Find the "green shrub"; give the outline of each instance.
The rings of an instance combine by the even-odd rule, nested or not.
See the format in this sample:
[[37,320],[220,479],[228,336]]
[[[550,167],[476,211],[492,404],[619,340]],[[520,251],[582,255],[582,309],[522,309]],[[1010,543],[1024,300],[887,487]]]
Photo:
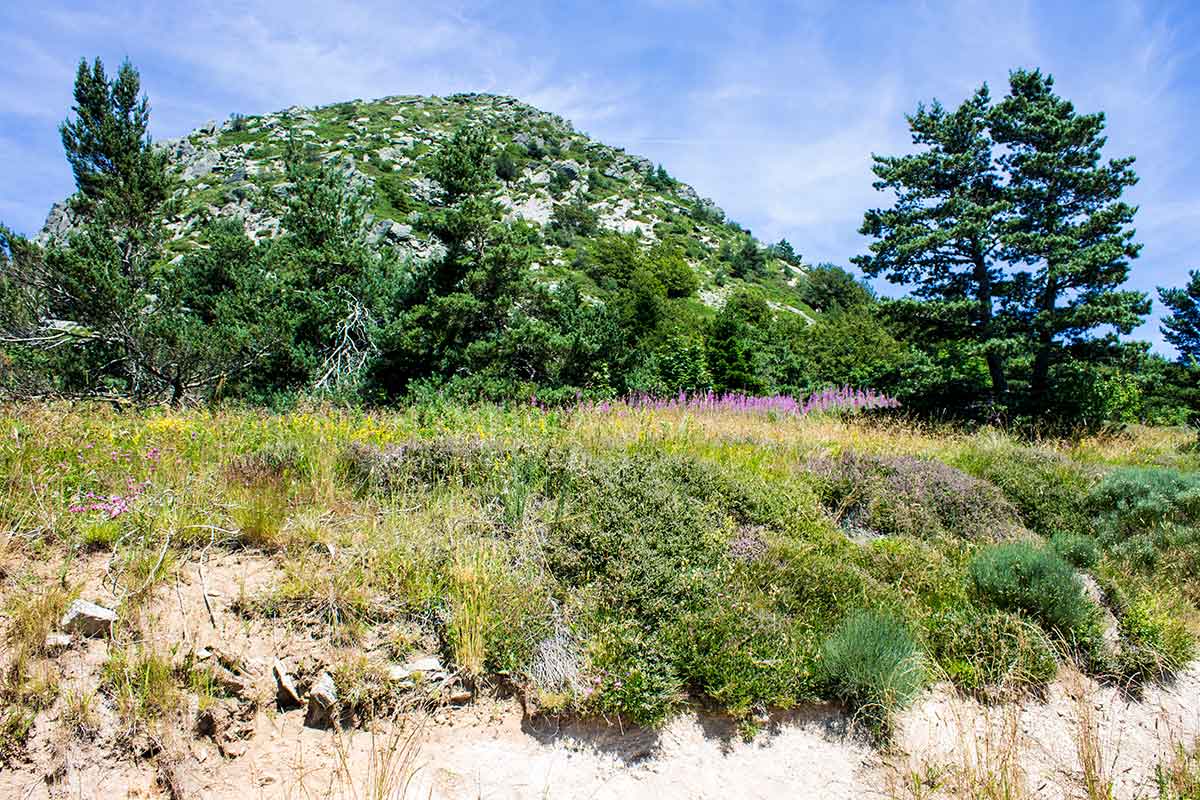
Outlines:
[[1053,646],[1041,629],[1009,612],[967,606],[944,609],[925,619],[926,637],[931,657],[955,685],[967,691],[1018,688],[1045,684],[1055,677],[1058,667]]
[[911,702],[925,683],[924,660],[915,640],[903,623],[891,616],[877,611],[861,611],[844,620],[822,647],[822,668],[833,694],[843,700],[877,732],[886,733],[891,715]]
[[1094,514],[1106,520],[1121,537],[1170,524],[1200,524],[1200,474],[1183,472],[1165,468],[1129,467],[1114,470],[1105,476],[1088,498],[1089,505]]
[[677,671],[673,654],[659,636],[648,633],[631,621],[609,623],[592,640],[589,650],[590,662],[593,673],[586,704],[602,714],[617,714],[641,725],[655,726],[662,723],[686,698],[685,685]]
[[743,717],[762,708],[789,708],[801,702],[818,699],[820,687],[815,679],[819,640],[812,636],[810,628],[754,599],[749,592],[739,592],[737,597],[728,596],[705,610],[684,615],[668,632],[673,651],[680,654],[683,672],[699,691],[733,715]]
[[1048,549],[1023,541],[993,546],[979,553],[969,564],[968,571],[973,587],[983,601],[1003,610],[1027,614],[1048,629],[1061,635],[1069,642],[1081,642],[1094,634],[1098,611],[1085,595],[1083,584],[1071,566],[1060,557]]
[[1061,533],[1053,536],[1050,540],[1050,547],[1059,556],[1077,568],[1083,570],[1090,570],[1098,563],[1100,556],[1099,547],[1093,537],[1081,534]]
[[1120,675],[1135,683],[1161,679],[1172,674],[1190,662],[1195,654],[1195,641],[1180,615],[1180,609],[1173,607],[1161,596],[1148,591],[1140,591],[1125,603],[1118,617],[1121,639],[1121,648],[1117,659]]
[[956,465],[973,475],[996,485],[1016,507],[1025,526],[1047,537],[1060,533],[1086,533],[1091,526],[1087,511],[1087,496],[1095,480],[1090,471],[1060,454],[1050,451],[1018,446],[1007,442],[991,442],[970,447],[963,452],[956,461]]

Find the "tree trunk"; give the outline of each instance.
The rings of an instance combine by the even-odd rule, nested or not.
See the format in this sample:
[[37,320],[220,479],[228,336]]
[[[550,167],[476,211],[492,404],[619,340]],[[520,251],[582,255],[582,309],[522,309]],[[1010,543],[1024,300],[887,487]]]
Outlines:
[[1043,318],[1037,325],[1037,347],[1031,374],[1030,395],[1032,410],[1041,411],[1045,406],[1048,393],[1048,376],[1053,340],[1053,319],[1058,293],[1057,279],[1053,275],[1053,267],[1048,267],[1047,283],[1039,307],[1039,315]]
[[[993,306],[991,278],[982,255],[977,254],[974,258],[975,276],[978,288],[978,300],[980,319],[979,331],[981,339],[986,346],[990,343],[993,336]],[[1004,403],[1008,393],[1008,388],[1003,359],[1000,354],[989,349],[985,355],[991,379],[993,398],[996,402]]]

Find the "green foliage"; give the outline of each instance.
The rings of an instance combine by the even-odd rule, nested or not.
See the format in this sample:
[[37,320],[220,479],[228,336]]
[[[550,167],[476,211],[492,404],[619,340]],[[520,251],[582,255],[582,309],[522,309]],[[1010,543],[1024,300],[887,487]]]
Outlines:
[[823,312],[847,311],[869,306],[873,300],[873,293],[869,288],[844,269],[831,264],[821,264],[806,271],[800,281],[798,292],[800,299],[809,306]]
[[1119,289],[1128,277],[1130,260],[1136,258],[1142,246],[1133,241],[1132,221],[1136,208],[1120,200],[1124,190],[1137,182],[1132,156],[1102,163],[1104,113],[1079,114],[1071,103],[1055,94],[1053,78],[1038,71],[1014,70],[1010,75],[1010,93],[995,109],[990,124],[995,141],[1006,150],[998,162],[1010,177],[1010,202],[1015,218],[1003,244],[1008,260],[1045,265],[1028,277],[1033,334],[1038,338],[1030,378],[1031,402],[1038,403],[1046,396],[1051,363],[1059,337],[1081,338],[1100,325],[1110,326],[1121,333],[1129,333],[1151,309],[1145,293]]
[[772,373],[779,389],[799,395],[833,386],[871,387],[895,392],[905,368],[914,359],[910,347],[896,340],[869,309],[860,307],[849,311],[833,310],[812,321],[791,313],[780,314],[771,337],[774,368]]
[[932,302],[968,297],[953,319],[960,337],[986,346],[992,393],[1001,399],[1008,391],[1004,350],[998,346],[1006,334],[995,318],[994,299],[1003,276],[996,261],[1004,230],[1007,201],[995,168],[992,141],[987,131],[991,107],[990,94],[985,84],[952,112],[935,101],[928,109],[922,104],[908,120],[913,143],[925,148],[916,154],[894,157],[875,156],[876,189],[895,191],[897,200],[892,209],[874,209],[866,212],[861,232],[876,239],[870,246],[871,254],[853,260],[869,276],[885,275],[894,283],[916,284],[915,295]]
[[762,277],[766,273],[767,264],[765,251],[758,246],[754,239],[744,235],[736,245],[727,241],[723,243],[718,254],[719,261],[726,265],[733,276],[745,280],[751,280]]
[[509,148],[504,148],[497,156],[495,162],[495,172],[497,177],[504,182],[510,182],[520,175],[520,166],[517,159]]
[[734,391],[757,393],[766,390],[770,310],[765,297],[756,290],[741,290],[731,295],[708,329],[706,339],[707,359],[715,390],[723,392]]
[[1108,472],[1092,492],[1088,502],[1093,513],[1107,521],[1119,535],[1130,536],[1172,524],[1189,524],[1200,523],[1200,474],[1183,472],[1171,469],[1144,467],[1123,467]]
[[1050,547],[1056,554],[1076,568],[1082,570],[1090,570],[1098,564],[1100,559],[1100,549],[1094,538],[1083,534],[1059,533],[1050,538]]
[[1195,639],[1180,616],[1178,606],[1170,604],[1160,595],[1144,590],[1139,592],[1120,609],[1118,620],[1121,636],[1121,646],[1118,658],[1118,667],[1123,677],[1137,683],[1162,679],[1173,674],[1191,662],[1195,655]]
[[553,212],[551,222],[552,227],[576,236],[590,236],[596,231],[598,223],[598,215],[587,203],[584,199],[579,198],[570,202],[562,203],[556,205]]
[[1057,675],[1058,665],[1053,645],[1041,629],[1009,612],[983,609],[970,605],[947,608],[932,615],[925,622],[929,652],[936,664],[955,685],[967,691],[1009,690],[1044,685]]
[[802,259],[800,254],[796,252],[792,244],[786,239],[782,239],[778,242],[767,247],[767,254],[771,257],[776,258],[790,265],[798,267],[802,264]]
[[62,142],[79,190],[78,208],[101,220],[109,228],[121,230],[129,241],[144,245],[156,237],[157,212],[173,188],[166,169],[166,154],[151,147],[149,132],[149,101],[141,92],[140,74],[127,59],[123,62],[115,78],[109,79],[98,57],[89,70],[86,60],[81,60],[76,73],[73,111],[76,116],[60,125]]
[[1097,610],[1086,597],[1080,580],[1070,565],[1050,550],[1023,541],[997,545],[982,551],[970,561],[968,570],[972,585],[981,600],[1001,610],[1024,613],[1074,646],[1089,647],[1096,634]]
[[[1128,157],[1102,163],[1104,115],[1077,113],[1071,103],[1053,93],[1053,79],[1038,71],[1014,70],[1010,75],[1008,95],[993,107],[986,85],[953,112],[936,102],[908,117],[914,143],[924,149],[911,155],[875,158],[876,188],[896,192],[895,206],[866,212],[862,232],[875,238],[870,254],[854,260],[869,276],[885,275],[895,283],[915,284],[915,295],[925,302],[908,305],[909,318],[919,320],[926,348],[950,342],[971,344],[961,354],[986,360],[991,386],[989,399],[1002,409],[1010,404],[1010,378],[1015,369],[1028,370],[1014,401],[1041,416],[1056,402],[1055,363],[1098,363],[1109,334],[1095,335],[1097,329],[1129,333],[1150,309],[1145,294],[1120,288],[1128,276],[1129,262],[1140,250],[1129,227],[1136,209],[1120,200],[1123,191],[1137,181]],[[1083,411],[1050,409],[1066,420],[1084,412],[1122,417],[1133,402],[1126,385],[1108,384]]]
[[1043,536],[1090,533],[1087,515],[1088,496],[1095,482],[1094,472],[1055,452],[1023,446],[1001,439],[975,444],[964,449],[955,461],[956,465],[968,472],[997,486],[1016,507],[1025,526]]
[[649,267],[664,287],[668,298],[673,299],[691,297],[699,288],[699,279],[695,272],[688,264],[682,252],[671,244],[661,243],[651,249],[648,255]]
[[375,184],[377,191],[387,204],[391,212],[397,215],[407,215],[413,208],[413,202],[403,180],[394,174],[385,174],[378,179]]
[[1177,349],[1180,361],[1193,363],[1200,359],[1200,270],[1191,270],[1189,274],[1189,281],[1184,288],[1158,288],[1159,299],[1172,313],[1163,320],[1161,328],[1164,338]]
[[925,666],[923,656],[915,640],[905,625],[894,617],[878,611],[862,611],[851,616],[838,627],[822,647],[821,668],[835,695],[843,700],[876,731],[886,733],[891,715],[911,703],[925,683]]

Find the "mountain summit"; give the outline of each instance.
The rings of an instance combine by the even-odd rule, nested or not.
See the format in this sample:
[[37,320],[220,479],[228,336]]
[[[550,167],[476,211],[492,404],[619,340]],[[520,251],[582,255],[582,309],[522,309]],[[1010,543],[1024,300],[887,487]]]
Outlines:
[[[311,108],[297,107],[259,116],[234,115],[223,123],[210,122],[185,137],[161,142],[180,181],[165,225],[172,238],[167,249],[177,257],[199,246],[200,233],[213,218],[240,218],[251,239],[272,238],[281,232],[282,207],[291,187],[284,173],[284,155],[290,137],[299,137],[312,157],[341,165],[349,181],[365,182],[374,188],[370,219],[370,240],[412,258],[428,257],[439,244],[419,226],[421,214],[438,203],[440,188],[428,174],[434,152],[463,124],[483,125],[496,140],[500,201],[509,219],[520,219],[543,230],[544,257],[534,268],[550,282],[580,271],[580,253],[591,239],[614,232],[638,238],[644,247],[668,239],[680,245],[699,283],[699,301],[719,307],[730,288],[743,281],[763,287],[775,308],[806,314],[810,311],[791,291],[804,267],[790,248],[764,248],[710,200],[647,159],[590,139],[562,118],[508,97],[482,94],[460,94],[447,97],[398,96]],[[68,203],[55,204],[38,239],[42,244],[64,236],[76,223]]]

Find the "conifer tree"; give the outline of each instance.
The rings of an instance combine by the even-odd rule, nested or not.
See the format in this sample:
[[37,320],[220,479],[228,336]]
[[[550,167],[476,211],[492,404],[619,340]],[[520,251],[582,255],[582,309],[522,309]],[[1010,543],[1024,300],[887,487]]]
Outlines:
[[1137,209],[1120,199],[1125,189],[1137,183],[1132,156],[1102,161],[1105,120],[1104,113],[1082,114],[1054,92],[1053,78],[1038,71],[1014,70],[1010,76],[1010,93],[991,113],[992,138],[1006,149],[999,162],[1007,173],[1011,213],[1007,218],[1004,245],[1007,260],[1032,266],[1022,300],[1034,348],[1030,387],[1032,409],[1042,408],[1046,403],[1051,363],[1062,344],[1086,342],[1098,328],[1108,326],[1120,333],[1129,333],[1149,311],[1149,300],[1145,293],[1121,289],[1129,274],[1129,264],[1141,249],[1130,226]]
[[[927,108],[922,104],[908,120],[913,142],[923,149],[905,156],[874,156],[875,189],[895,191],[896,201],[892,208],[867,211],[860,232],[874,238],[869,254],[853,260],[869,276],[885,275],[893,283],[913,284],[916,296],[943,305],[955,305],[956,330],[944,332],[947,337],[965,336],[979,345],[985,355],[995,398],[1002,401],[1008,391],[1005,330],[996,320],[995,304],[1007,289],[1001,264],[997,264],[1008,206],[1001,177],[997,172],[987,124],[992,102],[986,84],[952,112],[935,101]],[[936,319],[944,310],[930,315]]]
[[1200,361],[1200,270],[1192,270],[1189,274],[1189,280],[1186,286],[1181,288],[1159,288],[1158,293],[1161,301],[1172,313],[1164,319],[1161,328],[1164,338],[1178,350],[1180,362],[1195,364]]

